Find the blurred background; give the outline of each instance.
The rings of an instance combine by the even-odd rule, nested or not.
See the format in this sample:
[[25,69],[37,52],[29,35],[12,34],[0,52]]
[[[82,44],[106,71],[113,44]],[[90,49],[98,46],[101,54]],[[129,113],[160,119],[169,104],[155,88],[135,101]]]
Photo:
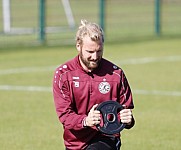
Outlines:
[[93,0],[89,1],[85,0],[34,0],[31,1],[27,0],[1,0],[0,5],[0,47],[23,45],[39,45],[43,43],[48,45],[52,45],[73,44],[75,33],[81,19],[86,19],[89,21],[99,23],[105,31],[106,41],[113,42],[117,41],[120,42],[129,40],[148,39],[153,38],[156,36],[181,36],[181,0],[107,0]]
[[180,150],[181,132],[181,112],[180,108],[181,104],[181,11],[181,0],[0,0],[0,115],[0,150],[64,150],[63,135],[63,128],[56,115],[52,93],[52,82],[55,68],[77,55],[75,44],[75,34],[82,18],[89,21],[98,23],[105,30],[105,45],[104,57],[121,67],[124,71],[127,77],[131,87],[133,95],[135,107],[133,111],[136,121],[135,127],[129,131],[123,130],[121,134],[122,140],[122,150]]

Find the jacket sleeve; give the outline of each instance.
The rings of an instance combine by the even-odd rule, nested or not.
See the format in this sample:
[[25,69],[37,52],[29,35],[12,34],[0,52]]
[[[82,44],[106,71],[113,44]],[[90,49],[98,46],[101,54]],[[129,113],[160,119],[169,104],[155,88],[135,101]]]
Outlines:
[[[132,94],[131,89],[129,85],[128,81],[123,71],[121,73],[121,80],[120,84],[121,83],[120,98],[120,103],[123,105],[125,105],[125,108],[129,109],[133,109],[134,107]],[[135,124],[135,120],[132,114],[132,119],[131,124],[125,126],[126,129],[128,129],[132,128]]]
[[129,85],[128,81],[123,71],[121,72],[120,87],[120,94],[119,92],[120,98],[120,103],[121,105],[125,105],[125,107],[129,109],[133,109],[134,107],[132,94],[131,89]]
[[71,98],[70,97],[70,89],[68,80],[66,80],[66,73],[61,71],[57,69],[55,72],[53,83],[53,93],[55,106],[56,112],[60,121],[63,125],[65,129],[70,129],[79,130],[83,128],[83,121],[86,116],[87,115],[80,115],[76,114],[74,107],[75,107],[73,103]]

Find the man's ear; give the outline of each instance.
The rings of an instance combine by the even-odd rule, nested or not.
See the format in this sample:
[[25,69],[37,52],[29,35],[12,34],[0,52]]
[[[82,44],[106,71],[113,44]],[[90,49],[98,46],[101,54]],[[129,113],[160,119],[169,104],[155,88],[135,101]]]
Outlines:
[[77,42],[76,47],[79,52],[81,49],[81,47],[79,43],[78,44]]

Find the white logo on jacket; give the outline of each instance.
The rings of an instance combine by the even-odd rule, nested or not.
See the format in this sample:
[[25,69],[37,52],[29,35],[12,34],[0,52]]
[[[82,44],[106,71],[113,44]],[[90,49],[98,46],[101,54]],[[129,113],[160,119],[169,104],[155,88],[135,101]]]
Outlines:
[[75,81],[74,80],[74,85],[75,87],[79,87],[79,82]]
[[100,93],[105,94],[109,92],[110,90],[110,84],[107,82],[101,82],[99,85],[98,90],[99,88]]

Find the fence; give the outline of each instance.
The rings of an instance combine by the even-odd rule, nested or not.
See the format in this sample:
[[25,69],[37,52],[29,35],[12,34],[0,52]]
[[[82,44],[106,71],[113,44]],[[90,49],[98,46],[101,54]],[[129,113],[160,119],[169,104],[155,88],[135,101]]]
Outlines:
[[[74,39],[76,30],[82,18],[87,19],[88,21],[100,23],[100,0],[90,0],[92,1],[84,0],[46,0],[45,13],[45,25],[40,20],[40,11],[41,5],[43,9],[43,5],[40,2],[44,0],[35,0],[31,1],[27,0],[16,0],[10,1],[10,23],[9,28],[5,29],[5,21],[4,14],[8,9],[4,9],[3,2],[9,0],[2,0],[0,4],[0,47],[16,46],[23,45],[41,45],[44,34],[43,36],[44,31],[40,30],[42,26],[46,27],[45,44],[50,45],[55,45],[74,44]],[[155,0],[106,0],[105,3],[104,25],[106,36],[106,41],[113,42],[118,41],[123,41],[131,39],[133,40],[135,39],[149,37],[154,37],[159,32],[155,30],[160,28],[155,28],[155,12],[156,14]],[[161,0],[161,14],[160,18],[161,30],[161,36],[181,36],[181,0]],[[6,27],[8,26],[6,20]]]

